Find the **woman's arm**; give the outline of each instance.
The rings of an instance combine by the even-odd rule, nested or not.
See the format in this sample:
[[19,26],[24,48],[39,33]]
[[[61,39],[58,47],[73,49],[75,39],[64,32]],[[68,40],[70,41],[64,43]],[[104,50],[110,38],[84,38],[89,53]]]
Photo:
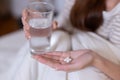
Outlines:
[[99,69],[107,75],[114,80],[120,80],[120,65],[115,64],[104,58],[99,56],[99,58],[96,58],[95,63],[94,61],[94,66]]
[[[114,79],[115,80],[120,80],[120,65],[115,64],[104,58],[97,58],[99,59],[95,62],[95,66],[98,68],[110,77]],[[110,42],[115,45],[119,47],[118,48],[120,47],[120,14],[118,14],[118,16],[117,14],[111,22],[109,27],[111,28],[110,32],[109,37]]]
[[[120,66],[111,62],[104,58],[96,54],[96,52],[90,50],[86,50],[86,49],[84,50],[73,51],[67,52],[51,52],[47,54],[43,55],[34,55],[34,58],[38,60],[38,61],[51,67],[61,71],[66,71],[68,72],[77,71],[89,66],[93,66],[99,69],[113,80],[120,80]],[[71,62],[66,64],[64,61],[64,60],[67,56],[68,57],[72,58],[72,61]]]

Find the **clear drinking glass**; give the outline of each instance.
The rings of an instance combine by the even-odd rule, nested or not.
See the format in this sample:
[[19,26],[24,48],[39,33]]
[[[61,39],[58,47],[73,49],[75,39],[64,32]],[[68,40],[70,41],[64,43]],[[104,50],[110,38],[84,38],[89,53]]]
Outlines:
[[31,37],[29,40],[30,46],[31,55],[32,54],[42,54],[46,52],[50,51],[50,38],[52,31],[52,22],[54,10],[52,5],[48,3],[44,2],[33,2],[29,3],[29,4],[27,8],[28,14],[28,23],[30,26],[30,31],[29,29]]

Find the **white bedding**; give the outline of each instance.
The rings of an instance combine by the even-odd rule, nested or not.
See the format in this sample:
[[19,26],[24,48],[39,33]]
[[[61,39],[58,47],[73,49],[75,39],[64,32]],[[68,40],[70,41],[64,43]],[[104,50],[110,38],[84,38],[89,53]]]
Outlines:
[[4,36],[1,36],[0,39],[0,80],[8,80],[12,79],[10,78],[13,73],[14,75],[14,72],[11,68],[15,67],[17,65],[15,63],[17,58],[19,58],[15,56],[18,56],[18,52],[22,46],[26,43],[26,38],[25,40],[24,34],[22,30],[18,30],[18,31],[8,34]]
[[[8,64],[6,65],[6,69],[5,67],[4,69],[6,61],[5,64],[4,62],[3,69],[5,73],[0,72],[0,80],[111,80],[111,79],[99,70],[96,68],[91,66],[84,69],[76,72],[68,73],[60,71],[57,71],[49,67],[37,62],[37,61],[32,58],[29,52],[28,44],[25,44],[19,52],[14,55],[13,60],[9,61],[6,59],[2,59],[8,61]],[[88,33],[90,34],[79,32],[74,33],[74,35],[70,36],[66,33],[59,31],[53,33],[51,45],[51,49],[57,51],[69,51],[71,48],[71,46],[73,50],[82,49],[91,49],[95,51],[100,53],[100,55],[110,60],[115,63],[120,64],[120,58],[119,49],[110,43],[106,40],[105,40],[93,33]],[[5,71],[7,68],[9,72],[5,72]],[[0,65],[0,69],[2,70],[2,68]],[[9,65],[13,65],[11,66],[8,68]],[[3,65],[3,62],[2,63]]]

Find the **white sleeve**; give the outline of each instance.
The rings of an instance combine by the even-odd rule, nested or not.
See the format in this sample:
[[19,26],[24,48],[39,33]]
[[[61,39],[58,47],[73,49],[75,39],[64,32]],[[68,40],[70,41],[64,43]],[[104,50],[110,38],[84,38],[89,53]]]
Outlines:
[[113,21],[110,27],[111,27],[110,34],[109,35],[109,39],[111,42],[119,47],[120,47],[120,14],[116,16],[115,16]]

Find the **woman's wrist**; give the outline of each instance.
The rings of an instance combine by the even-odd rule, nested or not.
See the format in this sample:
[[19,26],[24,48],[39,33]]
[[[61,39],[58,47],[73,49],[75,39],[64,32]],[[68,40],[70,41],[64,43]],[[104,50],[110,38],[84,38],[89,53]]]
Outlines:
[[[97,68],[107,75],[111,78],[115,80],[120,80],[120,75],[119,77],[120,73],[120,66],[119,65],[112,62],[106,59],[105,58],[98,55],[94,57],[97,57],[94,59],[93,66]],[[114,71],[114,72],[113,73],[113,71]]]
[[103,66],[104,66],[104,65],[106,62],[105,58],[104,58],[99,55],[94,54],[96,55],[94,55],[93,65],[94,67],[99,68]]

